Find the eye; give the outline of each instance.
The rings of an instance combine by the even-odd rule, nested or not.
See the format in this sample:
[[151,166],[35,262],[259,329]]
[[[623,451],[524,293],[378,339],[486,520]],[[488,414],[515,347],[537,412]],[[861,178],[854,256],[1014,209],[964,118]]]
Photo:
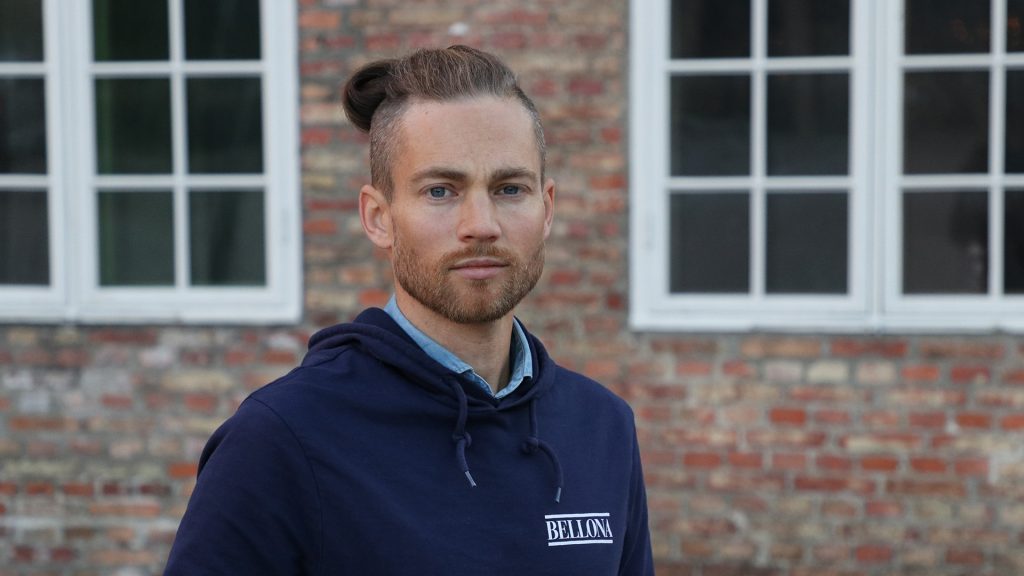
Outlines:
[[499,194],[507,196],[512,196],[520,194],[523,190],[523,186],[513,184],[510,184],[499,187]]
[[427,191],[428,196],[433,199],[442,199],[448,196],[449,190],[443,186],[432,186]]

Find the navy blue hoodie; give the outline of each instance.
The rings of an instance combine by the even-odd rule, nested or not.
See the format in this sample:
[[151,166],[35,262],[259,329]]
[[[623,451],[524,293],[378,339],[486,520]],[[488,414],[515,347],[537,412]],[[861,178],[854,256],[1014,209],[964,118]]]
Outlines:
[[528,334],[536,373],[508,397],[497,400],[427,356],[382,309],[368,309],[352,323],[327,328],[314,335],[303,363],[285,376],[253,393],[210,439],[201,457],[198,480],[168,560],[165,575],[469,575],[644,575],[653,574],[644,487],[632,413],[627,405],[599,384],[554,364],[536,338]]

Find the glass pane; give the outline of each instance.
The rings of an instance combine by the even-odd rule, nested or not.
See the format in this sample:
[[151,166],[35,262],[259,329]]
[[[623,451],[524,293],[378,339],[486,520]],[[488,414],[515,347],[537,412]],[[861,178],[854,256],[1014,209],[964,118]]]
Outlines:
[[908,294],[985,294],[988,289],[988,196],[986,192],[958,192],[921,192],[905,193],[903,199],[903,293]]
[[260,78],[190,78],[187,82],[187,95],[189,171],[193,173],[258,173],[262,171],[262,156],[263,152],[262,131],[261,85]]
[[905,52],[911,54],[981,53],[990,51],[990,2],[986,0],[906,0],[905,23]]
[[1007,51],[1014,52],[1019,52],[1024,51],[1024,0],[1007,0],[1007,9],[1008,13],[1007,28]]
[[93,0],[94,57],[96,61],[115,61],[165,60],[169,58],[169,33],[167,0]]
[[185,24],[186,58],[198,60],[239,59],[249,59],[258,60],[260,56],[260,0],[185,0]]
[[0,284],[31,285],[49,285],[49,230],[47,208],[47,192],[41,191],[0,190]]
[[96,79],[96,127],[98,172],[102,174],[133,173],[171,173],[172,166],[170,80],[161,78],[126,78],[122,79]]
[[676,59],[687,58],[744,58],[750,56],[751,20],[751,11],[750,0],[672,0],[671,15],[671,57]]
[[935,173],[985,173],[988,167],[989,72],[958,72],[909,72],[905,74],[904,111],[904,172],[908,174]]
[[191,282],[195,285],[265,285],[265,245],[263,192],[257,191],[212,191],[192,192],[189,198],[190,230]]
[[850,53],[850,0],[768,0],[768,52],[770,57],[801,56],[845,55]]
[[745,192],[713,193],[689,193],[672,195],[670,202],[670,293],[748,293],[750,288],[749,273],[749,257],[750,221],[749,194]]
[[1024,189],[1008,190],[1005,197],[1004,235],[1004,291],[1009,294],[1024,294]]
[[0,173],[45,173],[47,169],[47,155],[45,89],[44,80],[35,78],[0,78]]
[[803,193],[769,193],[767,200],[766,289],[770,293],[846,294],[848,287],[848,193]]
[[100,284],[104,286],[169,286],[174,284],[174,255],[173,200],[170,191],[152,192],[101,192],[99,194],[99,210]]
[[768,174],[773,175],[844,175],[848,173],[849,109],[849,76],[845,74],[769,74],[767,89],[768,93],[767,110],[768,117],[767,154]]
[[1005,171],[1012,173],[1024,173],[1024,70],[1008,70],[1006,74],[1006,125],[1004,133],[1005,137]]
[[671,79],[671,175],[748,175],[750,162],[750,77],[746,75],[716,75],[712,76],[676,76]]
[[43,11],[42,0],[3,0],[0,4],[0,61],[10,62],[15,61],[42,61],[44,56],[43,39]]

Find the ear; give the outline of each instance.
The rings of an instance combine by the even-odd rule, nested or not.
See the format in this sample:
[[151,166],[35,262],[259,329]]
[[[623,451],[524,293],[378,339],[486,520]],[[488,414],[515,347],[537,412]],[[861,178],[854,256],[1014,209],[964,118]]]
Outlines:
[[544,182],[543,193],[543,199],[545,211],[544,236],[545,240],[549,235],[553,221],[554,209],[555,184],[553,179],[549,178]]
[[360,217],[362,226],[368,238],[377,246],[382,249],[391,249],[393,241],[392,223],[390,213],[390,206],[383,192],[370,185],[365,185],[360,189],[359,199]]

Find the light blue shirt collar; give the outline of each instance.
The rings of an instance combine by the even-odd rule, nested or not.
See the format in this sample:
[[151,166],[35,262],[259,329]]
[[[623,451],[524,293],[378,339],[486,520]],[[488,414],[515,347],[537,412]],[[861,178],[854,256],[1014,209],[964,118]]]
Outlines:
[[417,344],[424,352],[439,363],[452,371],[465,376],[497,399],[503,398],[514,392],[525,379],[533,377],[532,357],[526,335],[518,320],[513,319],[514,332],[512,340],[512,362],[509,383],[497,393],[493,393],[490,385],[474,371],[472,367],[417,328],[408,320],[398,307],[395,297],[392,296],[384,309],[392,318]]

